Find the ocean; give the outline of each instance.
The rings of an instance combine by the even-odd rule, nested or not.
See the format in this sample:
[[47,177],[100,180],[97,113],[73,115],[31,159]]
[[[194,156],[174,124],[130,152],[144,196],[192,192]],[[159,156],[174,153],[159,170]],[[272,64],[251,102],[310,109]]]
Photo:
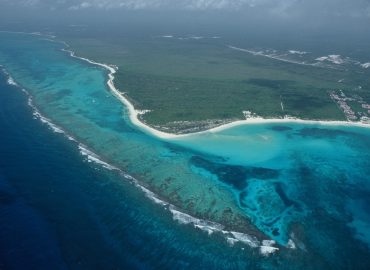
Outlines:
[[370,265],[369,253],[370,143],[370,129],[361,127],[299,123],[278,123],[243,125],[215,132],[209,132],[171,139],[161,139],[140,130],[129,120],[127,108],[110,92],[106,84],[108,71],[100,67],[72,57],[61,49],[66,47],[43,36],[8,33],[0,33],[0,64],[3,68],[0,80],[1,145],[0,150],[0,269],[187,269],[191,268],[208,269],[368,269]]

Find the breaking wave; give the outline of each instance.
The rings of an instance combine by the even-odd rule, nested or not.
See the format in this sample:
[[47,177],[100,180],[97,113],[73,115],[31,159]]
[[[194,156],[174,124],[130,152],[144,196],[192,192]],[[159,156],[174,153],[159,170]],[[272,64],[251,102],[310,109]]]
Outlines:
[[54,123],[48,118],[42,114],[34,104],[32,96],[26,89],[21,87],[4,68],[3,71],[6,75],[8,84],[15,86],[27,95],[28,99],[27,104],[32,108],[32,112],[35,119],[37,119],[48,126],[53,132],[62,134],[72,141],[76,143],[81,155],[89,162],[94,163],[108,170],[117,172],[125,179],[129,181],[138,188],[143,191],[148,199],[170,211],[174,220],[180,224],[191,225],[195,228],[208,233],[210,235],[214,233],[218,233],[224,236],[225,240],[232,246],[238,242],[245,244],[252,248],[258,248],[261,254],[265,256],[275,252],[280,248],[273,246],[277,244],[272,240],[267,240],[259,241],[256,237],[243,233],[224,230],[225,228],[222,224],[194,217],[186,213],[182,212],[175,206],[163,200],[157,195],[145,187],[136,179],[119,168],[107,162],[97,154],[95,153],[82,143],[78,141],[69,133]]

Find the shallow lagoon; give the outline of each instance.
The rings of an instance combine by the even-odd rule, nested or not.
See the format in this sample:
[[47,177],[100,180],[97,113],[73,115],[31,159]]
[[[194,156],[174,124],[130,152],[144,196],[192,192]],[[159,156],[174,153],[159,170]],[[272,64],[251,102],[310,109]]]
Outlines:
[[[231,187],[239,201],[239,205],[253,218],[255,224],[272,238],[282,243],[288,241],[289,228],[291,224],[309,216],[318,208],[328,213],[342,216],[357,198],[350,193],[353,188],[361,186],[366,190],[369,185],[369,175],[370,171],[369,154],[370,145],[369,130],[365,128],[291,123],[261,124],[240,126],[221,131],[215,133],[211,132],[199,135],[192,135],[186,138],[179,139],[179,144],[207,154],[211,154],[220,157],[212,160],[200,157],[192,158],[192,165],[195,171],[201,171],[205,177],[219,181]],[[366,235],[366,231],[362,230],[360,234]]]
[[[0,62],[17,82],[32,95],[34,105],[45,115],[77,141],[81,142],[99,155],[101,159],[132,175],[143,185],[155,193],[160,198],[177,206],[179,210],[200,218],[217,222],[226,226],[225,230],[239,231],[255,236],[258,240],[275,239],[280,250],[276,255],[279,261],[292,261],[313,258],[317,259],[316,269],[324,265],[358,269],[367,265],[369,212],[367,202],[370,197],[370,130],[364,128],[298,124],[293,123],[244,125],[217,132],[211,132],[173,139],[161,140],[140,131],[130,123],[125,108],[109,91],[106,85],[107,73],[103,69],[72,58],[60,50],[63,46],[36,36],[1,33]],[[356,262],[353,257],[340,258],[344,253],[357,255]],[[244,247],[254,256],[261,256],[248,247]],[[216,240],[210,237],[207,241]]]

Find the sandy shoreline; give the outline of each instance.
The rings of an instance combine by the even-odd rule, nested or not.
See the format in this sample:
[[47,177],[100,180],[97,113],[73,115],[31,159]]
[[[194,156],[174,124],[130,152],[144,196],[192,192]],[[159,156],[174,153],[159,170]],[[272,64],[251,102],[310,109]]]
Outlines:
[[[140,111],[135,109],[133,105],[114,85],[115,74],[117,69],[107,64],[99,63],[89,59],[77,56],[75,54],[72,50],[62,49],[65,51],[69,52],[72,57],[85,61],[91,64],[101,66],[109,71],[107,84],[112,93],[125,105],[129,112],[129,117],[132,123],[147,133],[163,139],[167,139],[185,137],[198,134],[218,132],[227,129],[243,125],[257,124],[288,123],[313,124],[336,126],[350,126],[370,128],[370,124],[366,124],[361,122],[335,121],[313,120],[305,120],[296,118],[270,119],[259,117],[251,118],[243,120],[240,120],[225,124],[206,130],[184,134],[177,134],[160,131],[144,123],[139,119]],[[64,42],[69,48],[71,47]]]
[[[99,63],[83,57],[76,56],[73,50],[66,49],[61,49],[64,51],[69,53],[71,57],[73,57],[87,62],[91,64],[103,67],[109,71],[108,75],[109,79],[108,78],[107,84],[111,92],[125,105],[128,110],[130,119],[133,124],[138,127],[142,130],[148,133],[157,137],[166,139],[176,137],[182,135],[178,135],[170,133],[166,133],[155,129],[147,125],[140,121],[138,117],[141,112],[135,109],[132,103],[115,87],[114,83],[114,79],[115,79],[114,75],[117,69],[107,64]],[[69,49],[70,47],[67,43],[63,44],[67,44]]]

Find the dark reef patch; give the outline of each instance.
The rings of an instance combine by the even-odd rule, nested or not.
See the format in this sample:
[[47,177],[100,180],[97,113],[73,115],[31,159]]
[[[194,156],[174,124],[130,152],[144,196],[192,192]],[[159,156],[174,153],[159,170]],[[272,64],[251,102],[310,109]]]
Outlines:
[[279,177],[281,171],[277,170],[259,167],[248,167],[232,165],[228,165],[214,162],[207,160],[199,156],[194,156],[190,160],[191,164],[199,168],[205,169],[213,174],[217,175],[218,179],[224,183],[229,185],[239,190],[243,190],[247,187],[247,183],[248,179],[259,179],[264,180],[275,179]]
[[284,190],[283,185],[282,183],[274,183],[274,186],[277,193],[287,208],[288,207],[296,204],[295,203],[295,202],[289,199]]

